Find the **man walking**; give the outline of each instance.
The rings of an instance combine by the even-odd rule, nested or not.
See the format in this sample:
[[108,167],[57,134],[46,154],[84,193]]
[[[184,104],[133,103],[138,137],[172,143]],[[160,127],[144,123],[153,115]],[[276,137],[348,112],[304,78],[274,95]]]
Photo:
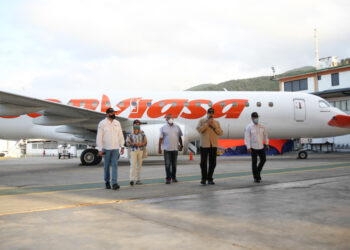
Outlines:
[[[201,160],[200,164],[202,177],[200,183],[205,186],[207,180],[209,185],[214,185],[213,176],[214,170],[216,166],[216,162],[218,141],[218,136],[222,136],[223,132],[218,121],[214,120],[214,109],[210,107],[207,111],[207,118],[200,120],[197,126],[197,130],[200,134],[200,148]],[[208,155],[209,157],[209,171],[207,167]]]
[[[97,136],[96,142],[99,149],[99,154],[100,156],[104,155],[104,177],[105,185],[106,189],[111,189],[110,180],[110,165],[112,165],[112,187],[114,191],[120,188],[117,182],[118,172],[118,161],[120,154],[124,154],[124,138],[121,126],[119,121],[115,120],[116,117],[113,108],[108,108],[106,112],[107,117],[99,123],[98,127]],[[122,151],[119,154],[119,149]]]
[[181,137],[183,134],[180,127],[176,124],[174,124],[174,119],[170,113],[166,118],[167,124],[161,127],[160,131],[159,148],[159,153],[162,154],[162,147],[164,152],[165,167],[166,175],[166,184],[170,184],[172,179],[173,182],[178,182],[176,175],[176,170],[178,151],[182,151],[183,147],[182,139]]
[[[245,134],[245,143],[247,147],[248,153],[250,153],[252,158],[252,171],[254,179],[254,182],[259,183],[261,180],[261,172],[264,165],[266,161],[266,156],[263,142],[265,141],[268,151],[269,149],[268,140],[268,136],[265,127],[259,124],[259,117],[257,112],[253,112],[251,115],[252,122],[246,127]],[[259,163],[257,166],[257,156],[259,156]]]

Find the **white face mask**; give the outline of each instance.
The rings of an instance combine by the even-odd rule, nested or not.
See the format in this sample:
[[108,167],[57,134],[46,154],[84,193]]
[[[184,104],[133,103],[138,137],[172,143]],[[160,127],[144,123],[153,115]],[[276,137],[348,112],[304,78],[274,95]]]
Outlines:
[[174,121],[171,117],[168,121],[169,124],[173,124]]

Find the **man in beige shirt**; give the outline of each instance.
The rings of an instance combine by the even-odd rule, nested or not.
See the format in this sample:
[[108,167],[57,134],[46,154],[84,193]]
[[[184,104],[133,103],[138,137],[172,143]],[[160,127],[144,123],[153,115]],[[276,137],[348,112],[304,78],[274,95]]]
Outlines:
[[[201,119],[197,126],[197,130],[200,134],[200,143],[201,163],[200,163],[202,178],[200,183],[205,186],[207,180],[209,185],[214,185],[213,176],[214,170],[216,166],[216,160],[218,141],[218,136],[222,136],[223,132],[218,121],[214,120],[214,108],[209,108],[207,112],[207,118]],[[209,171],[207,167],[208,158],[209,154]]]

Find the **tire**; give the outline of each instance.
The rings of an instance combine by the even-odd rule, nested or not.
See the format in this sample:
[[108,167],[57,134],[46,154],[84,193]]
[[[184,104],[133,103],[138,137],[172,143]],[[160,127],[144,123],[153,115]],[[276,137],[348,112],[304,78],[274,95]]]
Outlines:
[[307,159],[308,155],[306,151],[300,151],[298,154],[298,158],[301,159]]
[[[98,160],[100,157],[98,155],[98,150],[94,149],[87,149],[83,151],[80,157],[80,158],[82,165],[88,166],[92,165],[96,165]],[[102,158],[101,159],[102,161]]]

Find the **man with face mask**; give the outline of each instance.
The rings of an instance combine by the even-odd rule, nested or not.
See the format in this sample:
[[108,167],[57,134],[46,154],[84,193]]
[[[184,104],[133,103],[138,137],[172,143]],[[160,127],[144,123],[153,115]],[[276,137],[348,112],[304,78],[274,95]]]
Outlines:
[[[202,177],[200,183],[205,186],[207,181],[209,185],[214,185],[213,176],[214,170],[216,166],[216,162],[218,141],[218,136],[222,136],[223,132],[218,121],[214,119],[214,109],[210,107],[207,111],[207,118],[201,119],[197,126],[197,130],[200,134],[200,146],[201,162],[200,164]],[[208,157],[209,155],[209,170],[207,167]]]
[[[269,150],[268,140],[268,136],[265,127],[259,123],[259,117],[257,112],[253,112],[251,115],[252,122],[246,127],[245,134],[245,143],[247,147],[248,153],[250,153],[252,158],[252,171],[254,179],[254,182],[259,183],[261,180],[261,172],[264,165],[266,161],[266,155],[264,147],[264,140],[266,144],[267,150]],[[257,156],[258,155],[260,160],[257,166]]]
[[182,151],[183,147],[182,139],[181,137],[183,134],[180,127],[176,124],[174,124],[174,119],[170,113],[166,118],[167,125],[166,123],[160,130],[159,149],[159,153],[162,154],[162,147],[164,151],[165,168],[166,174],[166,184],[170,184],[171,180],[174,182],[178,182],[176,175],[176,170],[178,151]]
[[[121,126],[119,121],[115,120],[116,117],[113,108],[107,108],[106,113],[107,117],[99,123],[97,133],[96,143],[99,150],[99,154],[100,156],[104,155],[104,177],[105,185],[106,189],[111,189],[110,180],[110,165],[112,165],[112,187],[114,191],[120,188],[117,182],[118,172],[118,161],[120,154],[124,154],[124,138]],[[119,148],[121,150],[119,153]]]

